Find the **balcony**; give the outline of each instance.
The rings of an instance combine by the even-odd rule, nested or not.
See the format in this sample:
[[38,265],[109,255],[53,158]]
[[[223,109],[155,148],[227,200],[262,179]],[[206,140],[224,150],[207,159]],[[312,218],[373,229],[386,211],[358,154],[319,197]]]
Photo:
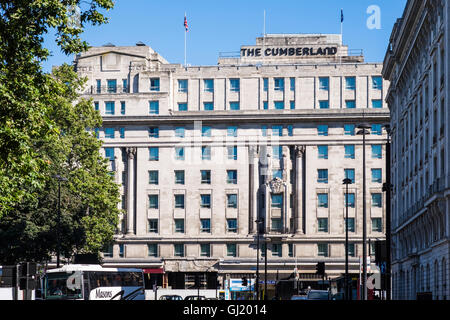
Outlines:
[[116,94],[129,93],[130,86],[89,86],[91,87],[86,90],[85,90],[84,94]]

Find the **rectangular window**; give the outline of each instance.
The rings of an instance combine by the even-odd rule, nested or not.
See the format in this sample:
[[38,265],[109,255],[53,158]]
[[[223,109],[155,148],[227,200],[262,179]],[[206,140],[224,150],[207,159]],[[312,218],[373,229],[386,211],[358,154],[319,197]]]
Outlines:
[[174,171],[175,175],[175,184],[179,184],[184,185],[185,181],[185,174],[184,170],[176,170]]
[[350,218],[346,219],[346,225],[349,232],[355,232],[355,218]]
[[322,90],[328,91],[329,89],[329,78],[327,77],[320,77],[319,80],[319,89]]
[[237,160],[237,146],[233,146],[231,147],[227,147],[227,152],[228,160]]
[[184,93],[188,92],[188,80],[186,79],[179,79],[178,82],[178,92],[182,92]]
[[96,81],[96,93],[101,93],[101,81],[102,80],[98,79]]
[[283,205],[283,195],[281,194],[271,194],[271,208],[273,208],[282,209]]
[[117,80],[113,79],[109,79],[108,81],[107,79],[107,92],[110,93],[116,93],[117,91]]
[[148,249],[148,256],[151,257],[158,257],[158,251],[157,244],[149,244],[147,245]]
[[263,108],[264,110],[268,110],[268,102],[267,101],[263,101]]
[[160,79],[158,78],[150,78],[150,91],[159,92],[160,90]]
[[318,218],[318,232],[328,232],[328,218]]
[[200,256],[203,257],[209,257],[211,256],[210,245],[211,244],[201,244],[200,247]]
[[375,183],[382,183],[382,169],[371,169],[372,177],[372,182]]
[[328,208],[328,194],[324,193],[320,193],[319,195],[318,193],[318,207],[321,208]]
[[125,138],[125,128],[119,128],[119,132],[120,136],[121,139]]
[[263,89],[266,93],[268,90],[268,78],[263,78]]
[[121,114],[124,115],[125,115],[126,111],[126,105],[125,101],[121,101],[120,104],[121,102]]
[[159,199],[158,195],[150,195],[148,196],[149,202],[149,208],[152,209],[158,209],[159,207]]
[[158,185],[159,181],[159,172],[156,170],[153,170],[149,171],[149,184],[156,185]]
[[318,146],[318,158],[321,159],[328,159],[328,146],[326,145],[324,146]]
[[128,80],[126,79],[122,79],[122,91],[123,93],[127,93],[128,91]]
[[230,184],[237,184],[237,170],[227,170],[227,183]]
[[148,132],[150,138],[159,138],[159,128],[157,127],[149,127]]
[[201,230],[199,230],[203,233],[210,233],[211,231],[211,220],[209,219],[200,219],[201,225]]
[[124,244],[119,244],[119,257],[123,258],[125,256],[125,252],[123,251],[125,251]]
[[328,183],[328,169],[318,169],[318,178],[317,182],[320,183]]
[[[344,194],[344,206],[347,207],[347,204],[349,208],[355,208],[355,194],[353,193],[348,193],[348,195],[346,194]],[[347,201],[347,197],[348,199],[348,204]]]
[[235,126],[231,126],[227,128],[227,136],[230,137],[237,137],[237,127]]
[[236,257],[237,255],[236,248],[236,244],[227,244],[227,256],[230,257]]
[[355,134],[355,125],[347,124],[348,125],[344,125],[344,133],[345,135],[349,135],[354,136]]
[[105,128],[104,131],[106,140],[107,139],[114,139],[115,135],[115,129],[113,128]]
[[329,109],[329,101],[327,100],[322,100],[320,101],[319,102],[319,108],[322,109]]
[[272,243],[272,256],[277,257],[282,257],[282,247],[280,243]]
[[207,126],[202,126],[202,137],[211,137],[211,127]]
[[350,179],[352,184],[356,183],[355,182],[355,170],[353,169],[344,169],[344,174],[345,178],[346,178]]
[[281,136],[279,137],[283,136],[283,127],[281,126],[272,126],[272,136]]
[[345,85],[346,90],[355,90],[356,88],[356,78],[354,77],[346,77],[345,79],[346,87]]
[[211,208],[211,204],[210,199],[211,201],[211,195],[209,194],[204,194],[202,195],[201,196],[201,202],[200,204],[201,208]]
[[382,232],[382,218],[373,218],[371,219],[372,225],[372,232]]
[[175,204],[175,208],[182,209],[186,208],[185,207],[185,201],[184,194],[176,194],[178,195],[174,195]]
[[174,219],[175,229],[175,233],[184,233],[184,219]]
[[104,149],[105,151],[105,158],[109,159],[110,161],[114,161],[115,159],[115,157],[114,148],[106,148]]
[[237,203],[238,201],[237,194],[227,194],[227,208],[237,208]]
[[184,257],[184,244],[174,244],[174,256],[179,257]]
[[290,81],[290,91],[295,91],[295,78],[292,78],[291,76]]
[[296,101],[292,100],[290,102],[290,109],[293,110],[295,109],[295,102]]
[[237,219],[233,218],[229,219],[227,219],[227,232],[236,233],[237,233]]
[[382,108],[382,100],[378,99],[373,99],[372,102],[372,108]]
[[372,158],[375,159],[381,159],[382,157],[382,145],[372,145]]
[[184,138],[185,136],[185,128],[183,127],[176,127],[175,130],[175,137]]
[[201,183],[204,184],[211,184],[211,171],[209,170],[201,170]]
[[149,114],[157,114],[155,115],[159,114],[159,101],[150,101],[149,104]]
[[274,90],[277,91],[284,91],[284,78],[274,78]]
[[97,111],[99,111],[99,102],[95,101],[97,102],[94,102],[94,109]]
[[114,115],[115,113],[115,102],[111,101],[107,101],[106,103],[105,101],[105,114],[108,115]]
[[184,147],[175,147],[175,160],[183,161],[185,160]]
[[277,110],[283,110],[284,108],[284,101],[274,101],[274,109]]
[[382,125],[380,124],[373,124],[371,127],[371,134],[374,135],[382,135]]
[[202,146],[202,160],[211,160],[211,147],[209,146]]
[[347,108],[351,109],[356,108],[356,104],[355,100],[347,100],[345,101],[346,107]]
[[149,160],[152,161],[159,161],[159,148],[157,147],[149,147]]
[[187,103],[178,103],[178,111],[186,111],[188,110]]
[[344,146],[345,152],[345,159],[355,159],[355,146],[353,145],[346,145]]
[[372,79],[372,89],[378,90],[382,90],[382,77],[378,76],[373,76]]
[[273,159],[277,159],[278,160],[282,158],[282,146],[272,146],[272,155]]
[[355,249],[355,244],[353,243],[349,243],[348,246],[348,255],[351,257],[355,257],[356,254]]
[[204,79],[204,91],[207,92],[214,92],[214,80],[212,79]]
[[263,125],[262,127],[261,125],[261,132],[263,137],[266,137],[267,135],[267,126]]
[[230,102],[230,110],[240,110],[240,106],[239,102]]
[[371,203],[372,207],[376,207],[381,208],[382,206],[382,194],[380,193],[372,193],[371,196],[372,200]]
[[239,92],[240,90],[240,79],[230,79],[230,91],[233,92]]
[[98,140],[99,138],[99,129],[98,128],[94,128],[95,135]]
[[317,128],[318,135],[323,136],[328,136],[328,125],[318,125]]
[[318,246],[318,256],[327,257],[328,257],[329,253],[328,252],[328,244],[324,243],[319,243]]
[[288,136],[293,136],[293,127],[292,125],[289,125],[287,126]]
[[214,103],[212,102],[204,102],[204,110],[207,111],[213,111],[214,109]]
[[151,233],[158,233],[158,219],[149,219],[148,222],[148,232]]
[[292,243],[289,243],[288,246],[288,255],[289,257],[293,257],[294,255],[294,247]]

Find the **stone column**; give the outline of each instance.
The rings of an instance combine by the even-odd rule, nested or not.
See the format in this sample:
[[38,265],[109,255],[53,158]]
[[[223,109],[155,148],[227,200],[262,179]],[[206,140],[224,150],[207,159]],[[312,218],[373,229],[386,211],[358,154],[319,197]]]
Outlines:
[[134,164],[135,158],[137,152],[137,148],[131,147],[126,149],[128,158],[127,183],[127,235],[134,235],[134,219],[135,211],[134,213],[135,203],[135,178],[134,180],[135,174],[135,168]]
[[257,150],[256,146],[248,146],[249,156],[249,194],[248,198],[249,218],[249,233],[256,233],[256,225],[255,221],[257,218],[257,212],[258,208],[257,197],[258,189],[257,191],[258,181],[258,165]]
[[294,195],[295,203],[295,233],[298,234],[298,233],[303,234],[303,200],[304,202],[303,195],[304,192],[303,187],[303,161],[306,149],[305,146],[295,146],[295,160],[296,158],[295,167],[295,197]]

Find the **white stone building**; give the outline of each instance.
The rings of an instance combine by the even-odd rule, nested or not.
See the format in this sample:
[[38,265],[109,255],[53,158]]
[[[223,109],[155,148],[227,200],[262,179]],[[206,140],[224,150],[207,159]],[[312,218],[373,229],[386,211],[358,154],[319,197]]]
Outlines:
[[[268,280],[287,278],[297,266],[302,280],[316,280],[315,269],[317,261],[325,261],[327,277],[337,277],[344,273],[345,231],[345,187],[342,182],[347,175],[355,182],[349,186],[349,228],[350,272],[358,274],[359,257],[362,253],[362,136],[356,135],[358,123],[367,122],[374,126],[366,137],[367,229],[368,240],[385,239],[385,202],[382,188],[385,172],[385,134],[382,125],[389,122],[389,111],[384,103],[389,83],[381,78],[382,63],[365,63],[361,50],[352,51],[342,44],[340,35],[314,35],[284,34],[258,38],[255,46],[243,46],[236,56],[221,55],[216,66],[185,66],[169,63],[151,48],[141,43],[128,47],[116,47],[110,44],[93,48],[75,58],[76,71],[89,79],[84,96],[91,97],[103,117],[103,127],[98,130],[99,138],[104,141],[105,156],[111,159],[111,167],[121,188],[124,212],[112,249],[104,254],[106,265],[135,266],[164,271],[163,284],[178,288],[192,282],[194,273],[204,273],[209,286],[215,287],[216,279],[248,277],[254,276],[257,268],[257,218],[263,218],[260,257],[266,240]],[[260,277],[264,279],[265,259],[259,262]]]
[[440,0],[409,0],[406,5],[402,18],[398,20],[393,29],[388,50],[385,57],[383,75],[391,84],[387,97],[391,116],[392,138],[392,232],[392,286],[394,299],[414,299],[426,296],[435,299],[449,299],[450,293],[449,277],[450,245],[450,205],[449,198],[450,192],[449,153],[450,147],[449,132],[449,96],[450,92],[449,81],[450,5],[448,1]]

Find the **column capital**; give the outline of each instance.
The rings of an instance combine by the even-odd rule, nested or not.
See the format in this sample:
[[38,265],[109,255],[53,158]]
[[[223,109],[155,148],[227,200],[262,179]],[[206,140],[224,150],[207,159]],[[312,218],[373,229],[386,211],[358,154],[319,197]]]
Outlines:
[[129,159],[134,159],[135,155],[136,155],[137,149],[136,147],[127,147],[126,150],[127,154]]
[[306,146],[302,145],[300,146],[295,146],[295,156],[298,158],[300,158],[304,156],[306,150]]

